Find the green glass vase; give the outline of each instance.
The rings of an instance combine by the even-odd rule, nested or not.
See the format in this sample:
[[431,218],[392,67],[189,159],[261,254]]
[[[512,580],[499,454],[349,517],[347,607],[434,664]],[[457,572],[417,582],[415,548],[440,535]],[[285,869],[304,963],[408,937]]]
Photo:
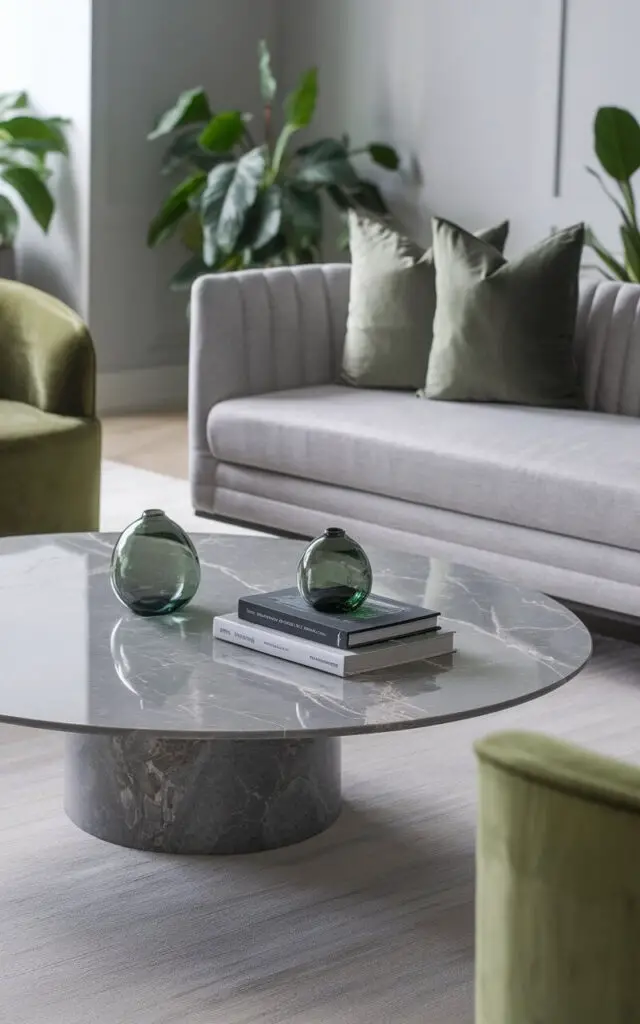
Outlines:
[[372,569],[368,558],[363,548],[340,528],[333,527],[325,529],[324,534],[312,541],[303,554],[298,566],[297,575],[298,590],[307,603],[318,611],[338,613],[353,611],[363,603],[371,592],[372,582]]
[[199,559],[192,541],[182,528],[159,509],[151,509],[143,512],[142,516],[126,528],[117,540],[111,557],[110,576],[113,590],[121,602],[137,614],[145,616],[169,614],[177,611],[189,602],[197,591],[201,576]]

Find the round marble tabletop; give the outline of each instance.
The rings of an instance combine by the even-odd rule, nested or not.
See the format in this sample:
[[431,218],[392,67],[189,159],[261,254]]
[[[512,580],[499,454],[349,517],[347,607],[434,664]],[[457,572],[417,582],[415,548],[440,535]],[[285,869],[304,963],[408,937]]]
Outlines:
[[290,586],[303,543],[280,539],[223,535],[194,537],[203,569],[202,585],[192,604],[176,616],[142,619],[126,611],[111,591],[108,570],[115,535],[89,534],[10,538],[0,541],[0,720],[76,732],[145,733],[167,737],[250,740],[340,735],[425,726],[485,713],[531,699],[554,688],[578,672],[591,653],[590,633],[570,611],[551,599],[466,567],[406,554],[370,550],[376,592],[440,610],[444,625],[457,630],[455,655],[345,680],[212,639],[212,616],[235,609],[239,595]]

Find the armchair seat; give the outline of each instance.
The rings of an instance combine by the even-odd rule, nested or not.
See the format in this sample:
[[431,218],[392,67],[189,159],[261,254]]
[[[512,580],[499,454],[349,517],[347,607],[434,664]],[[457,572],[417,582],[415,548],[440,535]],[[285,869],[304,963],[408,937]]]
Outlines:
[[0,528],[3,535],[38,533],[71,532],[97,528],[99,511],[99,475],[96,471],[100,458],[100,430],[97,420],[64,416],[43,411],[25,403],[0,400],[0,472],[4,482],[0,490]]

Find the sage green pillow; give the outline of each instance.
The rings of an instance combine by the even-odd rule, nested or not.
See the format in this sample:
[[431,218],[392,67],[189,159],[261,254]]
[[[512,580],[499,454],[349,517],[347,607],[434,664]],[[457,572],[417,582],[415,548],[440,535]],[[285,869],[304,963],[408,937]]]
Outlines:
[[[424,384],[432,337],[432,330],[436,301],[435,272],[432,249],[425,250],[388,221],[349,211],[349,231],[352,262],[348,318],[342,362],[341,381],[350,385],[371,388],[378,387],[415,390]],[[505,222],[479,235],[502,252],[506,242],[509,224]]]
[[496,248],[446,220],[433,220],[433,244],[436,269],[437,307],[434,322],[433,339],[423,396],[432,399],[507,403],[562,407],[585,407],[572,352],[578,299],[578,278],[584,239],[584,225],[576,225],[552,235],[519,258],[508,263]]

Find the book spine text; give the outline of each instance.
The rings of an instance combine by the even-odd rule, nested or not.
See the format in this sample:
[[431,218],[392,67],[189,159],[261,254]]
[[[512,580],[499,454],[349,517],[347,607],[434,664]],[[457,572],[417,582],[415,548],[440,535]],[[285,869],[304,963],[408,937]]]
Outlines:
[[294,615],[279,611],[272,610],[253,603],[250,599],[242,598],[238,600],[238,617],[248,622],[306,640],[334,647],[345,649],[348,644],[348,636],[346,632],[334,627],[305,620]]
[[305,641],[289,640],[281,635],[272,637],[261,632],[243,628],[216,618],[214,622],[214,636],[241,646],[339,676],[344,676],[345,657],[337,651],[310,650]]

